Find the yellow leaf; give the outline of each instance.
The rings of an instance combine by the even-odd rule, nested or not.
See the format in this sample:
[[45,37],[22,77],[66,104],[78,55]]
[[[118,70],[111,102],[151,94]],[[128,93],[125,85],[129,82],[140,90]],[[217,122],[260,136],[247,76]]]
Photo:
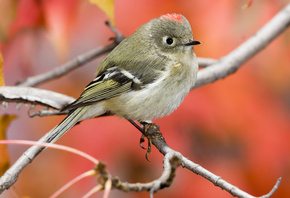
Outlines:
[[[3,174],[9,167],[9,154],[7,145],[1,144],[0,145],[0,175],[4,175]],[[9,115],[5,114],[1,116],[0,117],[0,140],[5,140],[6,138],[6,130],[12,120],[13,120],[18,116],[13,115]]]
[[90,0],[90,2],[97,5],[108,17],[111,23],[111,24],[115,26],[114,8],[114,0]]
[[3,68],[3,60],[1,52],[0,53],[0,86],[4,86],[5,85],[4,81]]

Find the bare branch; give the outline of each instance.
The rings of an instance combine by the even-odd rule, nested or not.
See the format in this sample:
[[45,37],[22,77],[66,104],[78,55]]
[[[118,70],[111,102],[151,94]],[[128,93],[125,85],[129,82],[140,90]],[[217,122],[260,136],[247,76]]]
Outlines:
[[40,110],[34,113],[30,113],[29,116],[32,117],[38,116],[41,117],[47,116],[58,115],[65,115],[69,112],[65,112],[57,110]]
[[290,4],[289,4],[274,17],[262,28],[252,37],[242,44],[237,48],[226,56],[222,58],[216,63],[206,68],[199,71],[197,77],[197,81],[195,85],[192,89],[199,87],[203,85],[208,84],[225,77],[233,73],[244,63],[252,57],[263,49],[272,41],[288,28],[290,24]]
[[216,59],[206,58],[197,57],[197,60],[199,67],[205,67],[209,66],[218,62]]
[[151,196],[159,190],[170,186],[172,183],[175,176],[175,172],[176,168],[180,165],[180,160],[181,154],[177,152],[167,153],[164,158],[163,161],[163,172],[161,176],[157,179],[151,182],[147,183],[133,183],[121,182],[118,178],[114,178],[113,181],[113,186],[118,189],[126,192],[129,191],[138,191],[136,192],[143,191],[150,191]]
[[[224,180],[219,176],[216,175],[205,169],[199,165],[193,162],[187,158],[181,155],[179,152],[175,151],[168,146],[163,137],[160,131],[156,131],[157,127],[153,126],[151,127],[149,126],[152,125],[157,125],[153,123],[151,123],[146,126],[151,128],[150,132],[150,134],[146,134],[147,139],[151,139],[152,143],[162,154],[166,156],[170,153],[175,154],[180,157],[179,158],[183,167],[188,169],[196,174],[200,175],[211,182],[215,185],[220,187],[220,188],[225,190],[234,196],[236,196],[240,198],[257,198],[253,196],[252,196],[236,187]],[[280,184],[281,178],[279,178],[275,186],[273,188],[268,194],[261,197],[262,198],[267,198],[271,196],[276,190]]]
[[[220,176],[217,176],[200,166],[201,165],[196,164],[183,156],[182,157],[181,162],[184,167],[212,182],[214,185],[218,186],[222,189],[225,190],[234,196],[241,198],[268,198],[272,196],[277,189],[280,184],[281,180],[281,178],[278,179],[275,185],[269,193],[260,197],[255,197],[239,189],[238,187],[234,186],[221,178]],[[156,147],[158,146],[153,143]],[[177,151],[172,151],[175,152]]]
[[0,102],[15,102],[24,103],[37,104],[49,107],[56,109],[60,109],[66,105],[74,101],[75,99],[71,97],[58,93],[46,90],[29,87],[20,87],[4,86],[0,86]]
[[[26,166],[33,161],[33,160],[44,148],[44,147],[36,145],[35,145],[33,146],[32,146],[20,156],[16,162],[1,176],[0,181],[0,195],[5,189],[9,189],[17,180],[19,175]],[[47,140],[50,134],[50,132],[46,133],[38,142],[43,143]]]
[[114,43],[119,43],[123,40],[125,39],[125,38],[117,28],[116,30],[116,27],[111,24],[110,21],[106,21],[105,23],[111,30],[116,36],[116,37],[110,39],[112,39],[116,42]]
[[275,185],[269,193],[263,196],[259,197],[260,198],[270,198],[278,188],[281,182],[282,178],[280,177],[277,181]]
[[56,78],[60,77],[77,68],[92,60],[101,55],[111,51],[116,46],[124,39],[123,35],[115,28],[108,22],[106,22],[106,23],[111,30],[116,34],[116,36],[113,43],[107,46],[101,47],[94,49],[82,54],[71,60],[58,67],[57,67],[50,71],[31,77],[30,77],[23,81],[19,83],[18,82],[18,86],[30,87],[31,86],[36,86],[40,84]]
[[117,44],[116,42],[104,47],[100,47],[96,49],[91,50],[85,53],[80,55],[64,64],[58,67],[57,67],[50,71],[34,76],[30,77],[16,85],[26,87],[32,86],[36,86],[40,84],[56,78],[60,77],[77,68],[81,66],[99,56],[112,50]]

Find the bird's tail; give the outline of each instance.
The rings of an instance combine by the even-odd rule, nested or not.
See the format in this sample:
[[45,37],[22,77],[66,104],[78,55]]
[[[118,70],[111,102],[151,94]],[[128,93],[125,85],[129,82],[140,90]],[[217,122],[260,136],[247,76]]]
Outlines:
[[53,143],[56,141],[69,130],[76,124],[81,120],[79,120],[81,117],[86,112],[87,108],[85,107],[81,108],[78,108],[75,110],[64,119],[61,123],[51,130],[50,134],[47,140],[48,143]]

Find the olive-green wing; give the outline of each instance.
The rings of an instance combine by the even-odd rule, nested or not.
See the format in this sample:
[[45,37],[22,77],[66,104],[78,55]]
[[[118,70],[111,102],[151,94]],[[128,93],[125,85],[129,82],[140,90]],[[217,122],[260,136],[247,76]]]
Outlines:
[[101,75],[96,77],[85,89],[79,98],[74,102],[65,107],[62,111],[71,110],[78,108],[78,107],[90,105],[106,99],[112,98],[119,95],[123,93],[129,92],[134,87],[134,80],[125,75],[119,71],[115,70],[117,71],[111,71],[106,73],[106,72]]
[[[68,110],[72,110],[82,106],[86,106],[107,99],[112,98],[121,94],[128,92],[132,90],[138,90],[143,88],[144,86],[154,82],[161,75],[161,71],[165,69],[165,65],[166,61],[165,57],[160,57],[156,59],[156,56],[153,60],[146,58],[141,61],[128,60],[122,61],[113,62],[106,61],[107,56],[98,71],[98,76],[86,87],[84,91],[81,95],[76,101],[69,105],[65,107],[62,111]],[[118,67],[115,66],[118,65]]]

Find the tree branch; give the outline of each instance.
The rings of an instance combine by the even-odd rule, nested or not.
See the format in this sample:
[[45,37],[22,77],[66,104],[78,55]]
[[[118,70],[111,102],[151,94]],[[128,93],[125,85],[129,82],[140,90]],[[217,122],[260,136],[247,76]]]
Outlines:
[[143,191],[149,191],[151,196],[149,197],[153,197],[153,193],[156,193],[157,191],[166,187],[169,187],[172,183],[175,176],[175,172],[176,168],[180,165],[180,154],[176,152],[177,153],[169,153],[164,156],[163,163],[163,172],[161,176],[157,179],[151,182],[147,183],[132,183],[122,182],[118,179],[113,179],[113,186],[118,189],[126,192],[131,191],[138,191],[136,192]]
[[30,77],[23,81],[18,83],[19,84],[16,85],[25,87],[36,86],[43,83],[60,77],[77,68],[81,66],[99,56],[112,50],[117,44],[116,42],[113,43],[107,46],[97,48],[80,55],[64,64],[58,67],[57,67],[50,71],[34,76]]
[[[174,155],[179,157],[182,167],[186,168],[196,174],[200,175],[211,182],[215,185],[220,187],[220,188],[225,190],[234,196],[242,198],[257,198],[243,191],[224,180],[221,177],[214,174],[197,164],[185,157],[181,154],[179,152],[175,151],[169,147],[169,146],[165,141],[165,140],[160,131],[157,131],[158,127],[150,126],[151,125],[156,125],[154,124],[148,124],[152,131],[149,130],[150,133],[145,135],[151,139],[153,145],[165,156],[169,154]],[[272,190],[267,194],[259,198],[268,198],[273,195],[273,194],[276,190],[281,182],[281,178],[279,178],[276,183]]]
[[115,39],[113,37],[114,42],[112,44],[94,49],[82,54],[71,60],[58,67],[57,67],[50,71],[34,76],[30,77],[23,81],[18,83],[17,85],[26,87],[35,86],[48,81],[62,76],[73,70],[98,57],[99,56],[111,51],[115,47],[124,39],[123,35],[114,27],[108,22],[106,22],[106,24],[116,35]]
[[274,186],[271,191],[267,194],[260,197],[255,197],[243,191],[224,180],[221,177],[214,174],[195,163],[185,157],[180,153],[170,148],[159,130],[159,127],[155,123],[144,124],[146,129],[143,134],[147,137],[158,150],[164,155],[163,164],[163,172],[161,176],[157,179],[151,182],[145,183],[132,183],[122,182],[117,178],[113,177],[105,170],[105,166],[101,164],[97,168],[96,172],[100,172],[98,180],[103,186],[108,179],[112,179],[113,187],[126,192],[131,191],[150,191],[150,197],[153,197],[153,193],[155,193],[160,190],[171,185],[175,176],[176,168],[180,165],[198,175],[200,175],[222,189],[225,190],[234,196],[242,198],[268,198],[272,196],[277,189],[281,181],[281,178],[279,178]]
[[53,108],[58,110],[69,104],[75,100],[74,98],[58,93],[51,91],[36,88],[28,87],[22,87],[4,86],[0,86],[0,102],[14,102],[21,103],[38,104],[44,106]]
[[203,85],[208,84],[225,77],[233,73],[244,63],[248,60],[267,46],[272,41],[288,28],[290,24],[290,4],[289,4],[274,17],[263,27],[253,36],[230,53],[222,58],[216,63],[199,71],[197,77],[197,82],[192,89],[199,87]]

